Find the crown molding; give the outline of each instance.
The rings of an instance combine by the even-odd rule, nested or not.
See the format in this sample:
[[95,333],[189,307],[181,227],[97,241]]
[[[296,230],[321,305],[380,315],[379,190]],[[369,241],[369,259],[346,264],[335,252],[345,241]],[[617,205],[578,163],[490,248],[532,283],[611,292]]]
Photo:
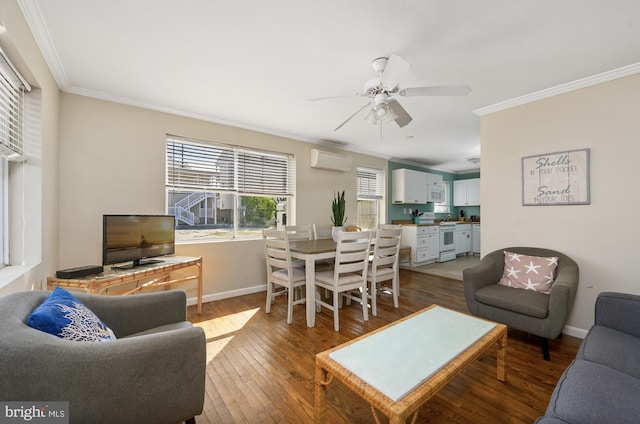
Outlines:
[[33,35],[35,40],[41,51],[60,90],[66,90],[69,86],[69,81],[49,33],[48,28],[42,16],[42,12],[36,0],[16,0]]
[[472,112],[478,116],[482,116],[547,98],[603,83],[635,74],[640,73],[640,62],[639,62],[588,77],[535,92],[509,100],[475,110]]

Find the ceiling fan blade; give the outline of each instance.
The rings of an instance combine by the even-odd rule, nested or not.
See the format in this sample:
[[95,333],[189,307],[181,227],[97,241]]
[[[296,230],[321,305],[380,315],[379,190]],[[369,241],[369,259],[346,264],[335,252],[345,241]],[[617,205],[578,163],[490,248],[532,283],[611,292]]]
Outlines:
[[392,90],[397,86],[402,76],[410,69],[411,65],[407,62],[401,57],[396,55],[391,55],[388,59],[385,69],[382,73],[381,80],[382,85],[386,87],[387,89]]
[[334,96],[322,97],[307,99],[309,101],[318,101],[334,99],[342,98],[363,97],[364,95],[360,93],[354,93],[356,94]]
[[403,89],[398,91],[398,94],[402,96],[466,96],[471,92],[471,88],[467,85],[460,85],[458,86],[436,86],[416,87]]
[[348,122],[360,112],[368,106],[369,106],[373,103],[371,102],[369,102],[360,108],[337,127],[332,131],[336,131],[346,124]]
[[405,127],[408,123],[412,121],[412,117],[408,113],[395,99],[391,99],[388,103],[390,108],[397,116],[395,120],[399,127]]

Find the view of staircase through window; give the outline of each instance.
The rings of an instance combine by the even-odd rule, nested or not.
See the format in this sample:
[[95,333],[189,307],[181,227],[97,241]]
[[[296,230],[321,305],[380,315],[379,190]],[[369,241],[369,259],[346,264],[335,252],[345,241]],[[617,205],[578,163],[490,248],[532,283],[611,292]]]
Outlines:
[[292,155],[272,152],[257,151],[228,145],[168,137],[166,154],[167,162],[167,213],[176,216],[176,241],[189,241],[260,237],[262,229],[276,227],[276,207],[278,203],[286,202],[294,196],[295,161]]

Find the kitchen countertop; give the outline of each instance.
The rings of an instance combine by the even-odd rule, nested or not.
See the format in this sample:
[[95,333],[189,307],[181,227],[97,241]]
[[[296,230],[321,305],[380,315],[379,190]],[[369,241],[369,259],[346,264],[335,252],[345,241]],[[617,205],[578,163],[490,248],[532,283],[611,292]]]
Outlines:
[[[442,223],[443,221],[444,220],[436,220],[436,222],[432,224],[431,223],[425,224],[416,224],[411,220],[392,220],[392,224],[406,225],[407,227],[408,225],[415,226],[439,226],[441,221]],[[480,224],[480,221],[473,222],[471,221],[444,221],[445,222],[449,222],[459,224]]]

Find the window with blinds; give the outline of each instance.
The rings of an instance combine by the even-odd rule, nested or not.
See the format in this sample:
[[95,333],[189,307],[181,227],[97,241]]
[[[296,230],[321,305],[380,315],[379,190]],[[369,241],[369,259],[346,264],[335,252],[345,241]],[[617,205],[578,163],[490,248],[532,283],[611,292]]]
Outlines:
[[443,201],[434,204],[434,213],[451,213],[450,206],[450,181],[443,181],[443,186],[444,196]]
[[166,182],[169,214],[175,215],[178,226],[176,238],[181,241],[180,230],[184,236],[201,240],[259,236],[262,229],[274,226],[275,210],[278,199],[294,197],[295,188],[295,161],[292,155],[282,153],[263,151],[236,146],[190,140],[176,137],[168,137],[166,144]]
[[10,160],[17,160],[21,158],[23,153],[23,126],[24,104],[24,92],[30,90],[30,86],[16,70],[6,56],[4,52],[0,48],[0,155]]
[[[25,92],[32,90],[25,79],[20,75],[6,55],[0,47],[0,268],[10,264],[9,248],[10,244],[9,235],[10,210],[24,213],[22,206],[10,204],[11,198],[9,194],[10,173],[8,161],[23,162],[23,129]],[[22,188],[24,194],[24,176]],[[14,259],[21,255],[12,255]],[[24,251],[21,257],[24,259]],[[24,227],[22,232],[24,237]]]
[[383,193],[382,170],[362,167],[357,167],[356,171],[357,183],[357,199],[380,199],[383,197]]
[[376,228],[379,222],[381,199],[383,198],[384,190],[383,177],[382,170],[363,167],[356,167],[357,189],[357,225],[363,228]]

